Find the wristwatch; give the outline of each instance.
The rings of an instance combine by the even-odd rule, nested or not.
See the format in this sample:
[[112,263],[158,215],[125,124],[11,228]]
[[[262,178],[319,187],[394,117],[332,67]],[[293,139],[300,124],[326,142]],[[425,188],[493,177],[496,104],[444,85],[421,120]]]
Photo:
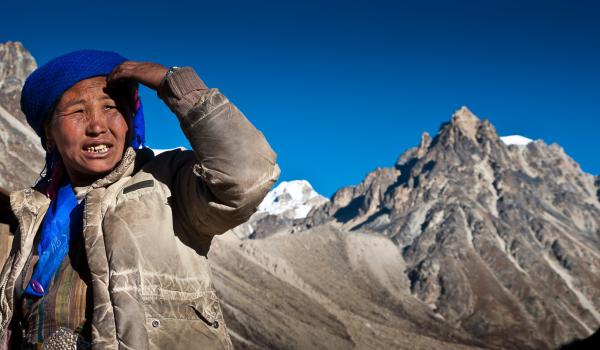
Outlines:
[[170,67],[165,75],[165,78],[173,74],[173,73],[179,69],[181,68],[177,66],[173,66],[171,67]]
[[161,99],[160,92],[166,81],[173,73],[179,69],[181,68],[177,66],[173,66],[171,67],[170,67],[162,79],[157,90],[157,94]]

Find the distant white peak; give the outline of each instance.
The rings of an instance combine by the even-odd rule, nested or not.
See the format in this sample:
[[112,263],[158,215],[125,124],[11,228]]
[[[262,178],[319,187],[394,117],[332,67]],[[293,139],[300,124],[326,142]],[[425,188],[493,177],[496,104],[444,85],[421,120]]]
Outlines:
[[268,193],[258,208],[259,211],[266,212],[273,215],[285,213],[295,219],[303,218],[307,216],[310,210],[314,207],[328,201],[328,199],[316,192],[307,180],[294,180],[292,181],[283,181]]
[[517,135],[511,135],[509,136],[500,137],[500,139],[507,145],[513,145],[524,146],[532,142],[533,142],[533,140],[523,136]]
[[154,152],[155,156],[167,151],[175,150],[176,149],[185,150],[186,148],[181,146],[179,147],[177,147],[169,149],[160,149],[148,147]]

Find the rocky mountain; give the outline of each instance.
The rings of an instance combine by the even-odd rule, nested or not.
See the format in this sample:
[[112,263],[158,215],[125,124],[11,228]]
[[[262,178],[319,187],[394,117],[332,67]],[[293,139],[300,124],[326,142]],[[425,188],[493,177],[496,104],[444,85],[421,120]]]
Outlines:
[[35,61],[29,52],[18,42],[0,43],[0,189],[6,192],[30,186],[36,179],[43,166],[43,150],[40,144],[39,138],[26,122],[25,118],[20,109],[20,93],[26,78],[36,67]]
[[[305,219],[298,220],[284,233],[254,241],[229,237],[218,239],[212,252],[217,286],[224,298],[227,312],[239,346],[245,348],[446,348],[460,346],[505,349],[511,348],[528,349],[555,348],[573,339],[589,336],[600,324],[600,203],[598,197],[598,179],[586,173],[556,144],[548,145],[541,141],[500,139],[491,122],[479,119],[463,106],[433,139],[425,132],[418,146],[402,153],[394,167],[374,169],[359,185],[339,189],[328,202],[312,211]],[[410,344],[398,343],[399,339],[411,339]],[[239,247],[232,258],[233,247]]]
[[256,239],[263,238],[281,233],[286,234],[292,231],[296,223],[305,218],[314,209],[328,202],[328,199],[316,192],[307,180],[294,180],[292,181],[283,181],[271,190],[259,206],[256,213],[245,223],[233,229],[232,233],[239,238],[243,239],[248,238]]
[[0,103],[7,112],[25,124],[27,124],[25,118],[20,108],[20,94],[26,78],[37,68],[36,61],[29,52],[23,46],[20,42],[7,42],[5,43],[0,43]]

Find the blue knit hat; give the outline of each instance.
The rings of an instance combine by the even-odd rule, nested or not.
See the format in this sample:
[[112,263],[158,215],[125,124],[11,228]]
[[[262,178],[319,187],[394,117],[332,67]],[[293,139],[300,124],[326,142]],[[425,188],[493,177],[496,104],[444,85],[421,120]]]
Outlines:
[[[35,70],[27,79],[21,92],[21,108],[29,124],[38,135],[43,138],[43,124],[51,108],[60,98],[65,91],[80,81],[97,76],[107,76],[117,66],[128,59],[116,53],[94,50],[80,50],[57,57]],[[139,98],[136,104],[136,112],[133,119],[134,135],[132,145],[135,149],[144,144],[145,139],[143,111]]]

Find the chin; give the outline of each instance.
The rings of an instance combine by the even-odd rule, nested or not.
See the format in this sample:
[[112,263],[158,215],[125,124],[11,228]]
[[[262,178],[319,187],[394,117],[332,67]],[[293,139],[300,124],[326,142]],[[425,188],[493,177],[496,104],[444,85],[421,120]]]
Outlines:
[[103,177],[112,171],[115,167],[118,162],[113,163],[91,164],[82,164],[78,167],[80,171],[71,172],[67,171],[70,175],[71,179],[74,184],[90,183]]
[[85,168],[85,172],[90,175],[93,176],[101,176],[106,174],[112,171],[116,166],[117,162],[113,164],[112,163],[108,164],[97,164],[89,165]]

